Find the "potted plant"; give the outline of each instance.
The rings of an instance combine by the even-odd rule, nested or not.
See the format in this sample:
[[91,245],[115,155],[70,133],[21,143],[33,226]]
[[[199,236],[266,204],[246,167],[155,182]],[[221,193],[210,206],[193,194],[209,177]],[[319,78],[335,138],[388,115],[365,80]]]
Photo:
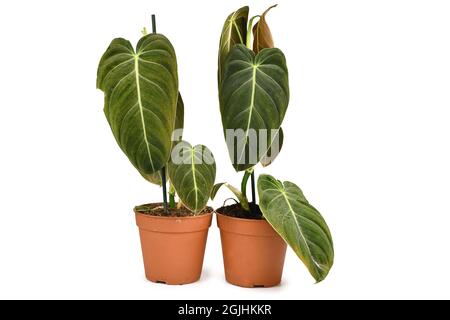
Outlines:
[[[160,185],[163,190],[163,202],[137,206],[134,210],[139,230],[146,276],[149,281],[171,284],[184,284],[194,282],[200,278],[208,230],[212,216],[212,208],[206,206],[214,183],[216,168],[213,155],[205,146],[199,145],[193,147],[181,139],[184,117],[184,105],[178,90],[177,62],[175,52],[171,43],[165,36],[156,33],[155,20],[152,15],[153,34],[145,34],[139,41],[135,50],[128,40],[117,38],[113,40],[101,58],[97,74],[97,87],[103,91],[105,96],[104,112],[116,140],[122,150],[142,176],[150,182]],[[168,202],[166,187],[168,179],[170,187]],[[179,198],[178,204],[174,201],[177,194]]]
[[[295,184],[288,181],[282,182],[269,175],[259,175],[257,186],[259,206],[256,202],[255,179],[255,165],[261,163],[264,167],[270,165],[279,153],[284,137],[281,127],[289,102],[288,71],[284,54],[280,49],[274,47],[271,33],[266,21],[266,13],[275,6],[268,8],[262,15],[248,18],[249,8],[244,7],[230,14],[225,21],[220,40],[218,64],[218,80],[220,107],[223,129],[231,161],[236,171],[244,171],[240,190],[226,183],[219,183],[214,186],[211,196],[213,199],[220,187],[225,185],[235,194],[238,200],[236,204],[222,207],[217,210],[218,225],[220,229],[226,280],[233,284],[246,287],[267,287],[279,284],[281,280],[287,242],[304,263],[317,282],[323,280],[327,275],[333,263],[334,254],[331,234],[325,221],[318,211],[307,201],[300,188]],[[252,198],[249,202],[247,195],[247,183],[250,178]],[[259,18],[258,23],[252,23]]]

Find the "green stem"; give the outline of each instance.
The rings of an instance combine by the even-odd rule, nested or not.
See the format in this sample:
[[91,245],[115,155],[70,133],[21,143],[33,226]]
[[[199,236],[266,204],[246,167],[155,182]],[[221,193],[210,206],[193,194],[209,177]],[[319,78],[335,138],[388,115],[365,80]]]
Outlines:
[[169,208],[174,209],[176,205],[175,200],[175,189],[173,185],[169,179]]
[[247,186],[248,180],[251,175],[251,171],[246,170],[244,173],[241,183],[241,192],[246,198],[247,194]]
[[251,18],[248,24],[247,31],[246,40],[246,44],[247,48],[251,49],[251,39],[253,24],[253,20],[260,17],[261,16],[257,15]]
[[[241,192],[244,197],[247,198],[246,193],[247,195],[247,184],[250,177],[251,179],[251,184],[252,200],[252,204],[255,205],[256,201],[255,192],[255,183],[254,172],[254,168],[251,168],[246,170],[242,179],[241,186]],[[253,209],[254,206],[250,206],[250,210],[254,210]]]

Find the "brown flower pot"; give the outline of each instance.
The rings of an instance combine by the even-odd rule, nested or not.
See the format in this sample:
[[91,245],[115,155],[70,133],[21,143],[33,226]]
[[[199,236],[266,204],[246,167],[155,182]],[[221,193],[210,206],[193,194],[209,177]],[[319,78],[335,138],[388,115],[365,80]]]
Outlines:
[[201,275],[203,261],[208,232],[212,218],[212,213],[208,213],[197,216],[183,217],[170,217],[154,216],[140,213],[135,210],[136,222],[139,228],[140,237],[145,270],[146,278],[153,282],[169,284],[187,284],[197,281]]
[[227,281],[232,284],[244,287],[269,287],[277,285],[281,282],[283,267],[287,245],[283,240],[274,230],[266,220],[245,219],[232,217],[217,213],[217,222],[220,230],[224,263],[225,275]]

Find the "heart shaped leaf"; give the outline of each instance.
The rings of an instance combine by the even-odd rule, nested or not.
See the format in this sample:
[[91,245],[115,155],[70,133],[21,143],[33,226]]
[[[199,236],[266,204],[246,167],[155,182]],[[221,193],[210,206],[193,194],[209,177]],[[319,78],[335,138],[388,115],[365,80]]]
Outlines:
[[248,19],[249,7],[245,6],[230,14],[227,18],[223,26],[219,44],[218,63],[218,82],[220,86],[224,71],[224,66],[226,58],[228,54],[235,44],[245,44],[247,31],[247,23]]
[[205,207],[210,197],[214,184],[216,172],[216,167],[214,158],[208,147],[201,145],[197,145],[193,147],[187,142],[182,141],[177,143],[172,152],[172,156],[168,164],[168,175],[179,197],[184,205],[189,209],[196,214],[201,212]]
[[322,281],[327,275],[333,264],[334,254],[332,238],[328,227],[325,221],[321,215],[314,207],[309,204],[300,188],[293,183],[286,181],[283,183],[268,175],[261,175],[258,180],[258,191],[260,202],[260,208],[265,218],[280,235],[293,249],[298,256],[304,263],[317,282]]
[[105,92],[105,100],[104,111],[116,140],[123,151],[142,175],[154,174],[164,166],[169,158],[171,149],[171,136],[174,128],[178,96],[177,64],[174,49],[167,38],[159,34],[150,34],[140,38],[135,51],[129,41],[120,38],[114,39],[102,57],[98,68],[97,79],[97,87]]
[[237,45],[230,51],[225,64],[225,72],[220,92],[220,107],[222,123],[230,157],[234,167],[238,171],[245,170],[255,165],[266,153],[272,142],[274,135],[279,129],[288,107],[289,97],[288,72],[284,55],[281,50],[274,48],[264,49],[257,54],[242,45]]
[[273,48],[274,46],[272,35],[265,18],[266,14],[273,8],[278,5],[273,5],[266,10],[261,16],[258,22],[254,25],[253,30],[254,41],[253,44],[253,52],[257,53],[265,48]]

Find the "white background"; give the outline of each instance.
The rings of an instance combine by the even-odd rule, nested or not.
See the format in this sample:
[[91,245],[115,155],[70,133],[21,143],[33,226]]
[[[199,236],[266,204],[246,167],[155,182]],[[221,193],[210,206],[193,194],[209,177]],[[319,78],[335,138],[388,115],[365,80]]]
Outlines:
[[[218,164],[217,180],[239,184],[241,174],[235,174],[228,158],[219,115],[216,82],[218,40],[224,19],[232,11],[245,4],[250,5],[252,14],[259,14],[274,1],[21,1],[0,3],[1,48],[0,53],[0,142],[0,298],[107,298],[180,299],[222,298],[280,299],[341,298],[450,298],[450,148],[450,3],[446,1],[333,1],[281,1],[268,17],[276,45],[286,53],[290,75],[291,101],[284,123],[285,144],[279,157],[271,167],[256,170],[297,183],[326,219],[333,234],[335,246],[335,264],[327,279],[317,286],[292,251],[288,252],[282,285],[271,289],[243,289],[224,282],[219,234],[215,222],[211,228],[201,281],[191,285],[169,287],[145,281],[137,228],[132,211],[134,205],[160,200],[160,189],[144,181],[117,147],[103,114],[103,94],[95,88],[96,70],[99,59],[113,37],[124,37],[136,43],[143,25],[150,29],[150,13],[157,13],[158,31],[168,36],[177,51],[180,85],[186,106],[185,138],[192,143],[203,143],[212,149]],[[218,207],[229,194],[223,189],[213,205]]]

